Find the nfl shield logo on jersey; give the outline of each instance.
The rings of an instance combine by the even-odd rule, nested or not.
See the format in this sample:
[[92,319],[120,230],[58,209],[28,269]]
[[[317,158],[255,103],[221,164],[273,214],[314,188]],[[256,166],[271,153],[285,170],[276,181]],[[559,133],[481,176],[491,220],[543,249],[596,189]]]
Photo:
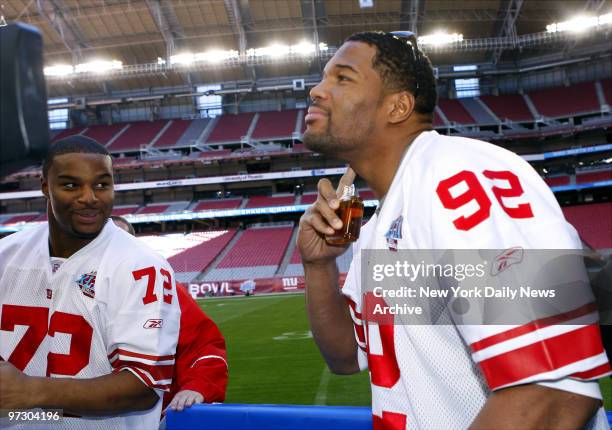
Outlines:
[[398,240],[402,238],[402,228],[403,216],[400,216],[394,220],[391,224],[389,230],[385,234],[386,239],[387,243],[389,249],[393,251],[397,251],[397,246]]
[[95,294],[95,284],[97,271],[93,271],[86,274],[81,275],[77,282],[79,287],[85,296],[92,298],[94,298]]

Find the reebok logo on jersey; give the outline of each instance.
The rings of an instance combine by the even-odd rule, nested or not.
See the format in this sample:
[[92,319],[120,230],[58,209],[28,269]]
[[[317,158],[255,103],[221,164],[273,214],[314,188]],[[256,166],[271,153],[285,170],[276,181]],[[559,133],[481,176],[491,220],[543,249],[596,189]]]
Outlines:
[[387,243],[389,249],[393,251],[397,251],[398,240],[402,238],[402,230],[403,216],[400,216],[393,221],[392,222],[389,229],[385,234],[386,239]]
[[158,328],[162,328],[163,319],[148,319],[143,326],[143,328],[148,329]]
[[523,247],[513,247],[503,251],[500,255],[498,255],[495,259],[494,263],[491,267],[491,276],[495,276],[507,269],[509,267],[515,264],[519,264],[523,259]]
[[81,275],[77,282],[78,285],[84,295],[93,299],[95,295],[95,284],[97,271],[93,271],[86,274]]

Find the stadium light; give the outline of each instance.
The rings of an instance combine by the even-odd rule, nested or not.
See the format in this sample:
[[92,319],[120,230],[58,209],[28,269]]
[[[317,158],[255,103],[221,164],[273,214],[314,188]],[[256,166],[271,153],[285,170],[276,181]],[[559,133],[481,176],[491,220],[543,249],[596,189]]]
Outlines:
[[192,64],[195,60],[194,55],[193,53],[184,53],[180,54],[174,55],[170,57],[170,63],[173,64],[188,65]]
[[562,22],[550,24],[546,26],[547,32],[551,33],[568,31],[577,33],[582,32],[594,27],[606,25],[612,23],[612,13],[601,15],[597,17],[589,16],[579,16],[570,20]]
[[226,60],[234,58],[239,58],[239,54],[238,51],[232,50],[212,50],[207,52],[197,53],[194,56],[195,61],[205,61],[211,63],[219,63]]
[[59,76],[61,77],[70,75],[74,73],[74,69],[73,66],[65,64],[56,65],[52,66],[44,67],[43,71],[45,76]]
[[[303,41],[294,45],[276,44],[266,47],[250,49],[246,51],[247,57],[266,57],[277,58],[289,55],[313,56],[316,52],[315,45],[309,42]],[[329,49],[326,43],[319,43],[319,51],[326,51]]]
[[85,63],[77,64],[74,69],[75,73],[85,73],[89,72],[94,73],[103,73],[108,71],[122,69],[123,65],[121,61],[114,60],[110,61],[100,60],[95,60]]
[[453,33],[452,34],[441,32],[436,32],[436,33],[429,35],[422,36],[418,38],[418,45],[429,45],[438,46],[463,41],[463,34]]
[[311,43],[304,41],[300,43],[295,45],[290,46],[290,51],[293,53],[301,55],[307,55],[314,54],[315,52],[315,45]]

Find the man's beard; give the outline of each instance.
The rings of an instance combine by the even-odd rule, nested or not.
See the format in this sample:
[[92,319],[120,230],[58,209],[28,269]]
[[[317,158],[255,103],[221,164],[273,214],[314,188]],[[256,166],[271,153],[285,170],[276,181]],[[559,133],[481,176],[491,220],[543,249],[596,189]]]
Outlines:
[[363,130],[363,133],[353,133],[358,138],[340,138],[333,135],[328,127],[324,132],[318,133],[313,133],[305,132],[303,136],[303,143],[308,149],[317,153],[333,157],[343,158],[340,155],[354,150],[360,146],[364,139],[370,132],[372,127],[368,127],[368,130]]

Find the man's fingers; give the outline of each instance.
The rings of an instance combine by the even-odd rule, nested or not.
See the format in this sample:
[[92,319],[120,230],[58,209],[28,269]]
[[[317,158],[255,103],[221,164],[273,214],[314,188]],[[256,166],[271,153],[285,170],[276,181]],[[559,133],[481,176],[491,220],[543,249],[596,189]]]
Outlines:
[[319,196],[315,205],[314,208],[329,225],[336,230],[342,228],[342,221],[338,218],[334,209],[320,196]]
[[332,184],[327,178],[324,178],[319,181],[317,186],[319,198],[322,198],[334,209],[338,207],[339,203],[337,200],[337,196]]
[[320,213],[316,212],[312,212],[305,216],[304,220],[306,224],[310,225],[316,232],[322,235],[332,235],[334,232],[333,228],[323,219]]
[[350,165],[342,176],[338,184],[338,186],[336,190],[336,195],[338,198],[342,196],[344,190],[344,186],[348,186],[352,185],[356,177],[356,174]]

